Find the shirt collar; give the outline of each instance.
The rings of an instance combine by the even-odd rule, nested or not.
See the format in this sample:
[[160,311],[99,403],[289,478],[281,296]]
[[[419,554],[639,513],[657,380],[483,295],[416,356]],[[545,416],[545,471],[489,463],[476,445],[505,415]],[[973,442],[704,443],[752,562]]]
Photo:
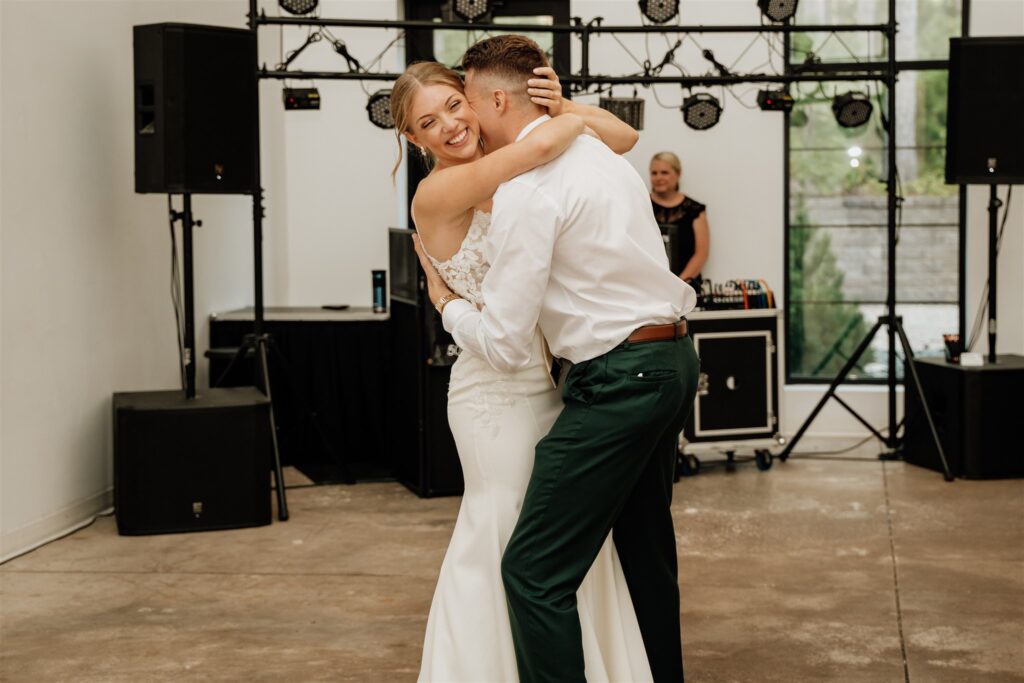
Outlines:
[[515,140],[517,142],[521,140],[535,128],[542,123],[551,119],[551,116],[544,114],[525,126]]

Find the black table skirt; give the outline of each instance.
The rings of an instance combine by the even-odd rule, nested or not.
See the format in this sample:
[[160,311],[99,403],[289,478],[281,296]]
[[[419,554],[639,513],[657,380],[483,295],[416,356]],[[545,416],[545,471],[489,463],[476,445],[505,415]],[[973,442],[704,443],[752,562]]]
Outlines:
[[[264,325],[272,340],[269,362],[272,393],[282,464],[295,466],[317,481],[342,481],[346,468],[352,477],[362,480],[393,477],[394,459],[388,450],[387,430],[389,371],[389,323],[385,321],[269,321]],[[215,384],[230,363],[230,357],[218,350],[238,346],[245,335],[252,331],[252,321],[213,319],[210,325],[210,385]],[[256,365],[251,353],[225,376],[219,386],[238,386],[254,384]]]

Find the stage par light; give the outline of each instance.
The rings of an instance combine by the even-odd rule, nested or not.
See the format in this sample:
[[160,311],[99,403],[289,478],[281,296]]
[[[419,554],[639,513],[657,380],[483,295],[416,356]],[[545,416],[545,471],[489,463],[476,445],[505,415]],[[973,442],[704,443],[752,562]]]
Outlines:
[[851,91],[844,94],[835,96],[832,105],[832,109],[836,120],[839,125],[846,128],[854,128],[865,124],[869,119],[873,110],[873,106],[868,95],[862,92]]
[[706,130],[717,124],[722,112],[722,107],[718,99],[708,93],[697,93],[684,99],[681,109],[683,114],[683,119],[687,126],[696,130]]
[[489,0],[453,0],[452,5],[452,9],[457,16],[461,19],[468,22],[477,22],[485,20],[491,9]]
[[383,129],[393,129],[395,124],[390,111],[390,101],[391,89],[380,90],[371,95],[366,106],[370,122],[376,126]]
[[678,0],[640,0],[639,3],[640,10],[645,17],[652,22],[660,24],[668,22],[675,18],[678,14],[679,8],[679,4]]
[[798,0],[758,0],[758,5],[763,15],[771,21],[781,23],[789,20],[795,15],[797,8]]
[[304,15],[312,12],[318,7],[318,0],[279,0],[279,6],[286,11],[294,15]]
[[608,96],[599,98],[599,107],[612,113],[637,131],[643,130],[644,114],[644,99],[635,97],[620,97]]

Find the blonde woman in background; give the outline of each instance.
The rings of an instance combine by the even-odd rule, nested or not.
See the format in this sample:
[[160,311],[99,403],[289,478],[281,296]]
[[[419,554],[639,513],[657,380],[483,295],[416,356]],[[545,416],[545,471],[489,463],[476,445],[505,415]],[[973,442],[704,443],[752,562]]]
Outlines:
[[673,152],[664,151],[653,155],[650,164],[651,200],[655,217],[664,232],[671,235],[669,258],[671,269],[699,292],[701,283],[701,271],[708,258],[710,244],[709,229],[705,205],[683,194],[680,190],[682,171],[680,160]]

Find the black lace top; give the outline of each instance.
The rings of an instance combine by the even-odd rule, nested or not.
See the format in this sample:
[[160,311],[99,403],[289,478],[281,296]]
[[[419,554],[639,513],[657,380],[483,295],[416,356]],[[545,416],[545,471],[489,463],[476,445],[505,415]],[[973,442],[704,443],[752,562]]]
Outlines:
[[668,209],[652,200],[652,206],[656,220],[662,228],[663,235],[667,238],[666,243],[671,269],[676,274],[681,273],[695,252],[695,235],[692,223],[707,209],[705,205],[687,196],[680,205]]

